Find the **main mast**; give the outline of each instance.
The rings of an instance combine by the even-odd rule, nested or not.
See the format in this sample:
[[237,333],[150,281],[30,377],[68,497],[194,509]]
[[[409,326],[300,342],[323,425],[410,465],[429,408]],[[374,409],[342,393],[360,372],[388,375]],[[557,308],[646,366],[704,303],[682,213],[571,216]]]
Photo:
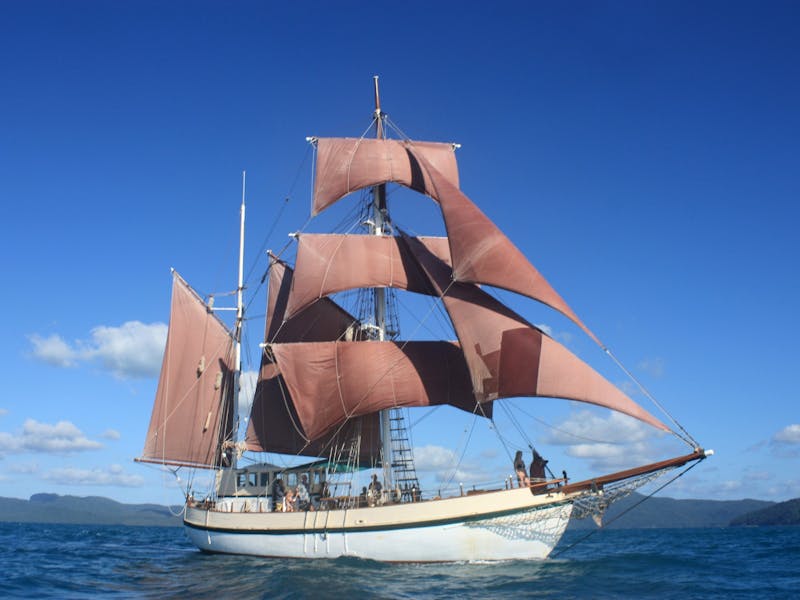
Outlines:
[[[382,453],[382,463],[384,483],[387,489],[392,489],[392,451],[390,410],[382,410],[380,414]],[[372,218],[369,231],[374,235],[386,235],[385,226],[387,222],[386,193],[386,183],[372,187]],[[374,288],[374,320],[379,341],[384,341],[386,337],[386,292],[384,288]],[[385,133],[383,125],[384,116],[381,110],[377,74],[374,78],[374,86],[376,135],[376,139],[385,139]]]

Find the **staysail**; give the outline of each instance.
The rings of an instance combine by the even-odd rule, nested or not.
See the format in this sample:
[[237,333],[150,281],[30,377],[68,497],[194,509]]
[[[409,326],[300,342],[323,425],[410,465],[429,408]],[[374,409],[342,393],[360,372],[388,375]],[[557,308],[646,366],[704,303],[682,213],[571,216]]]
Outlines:
[[173,271],[173,287],[169,329],[155,401],[141,461],[165,464],[212,468],[219,465],[223,459],[220,453],[221,443],[232,438],[233,422],[233,396],[234,340],[228,330],[203,301],[177,273]]
[[415,238],[405,235],[402,239],[427,275],[443,302],[459,338],[470,371],[476,399],[481,401],[520,396],[564,398],[594,404],[626,414],[665,431],[669,429],[575,355],[510,309],[473,284],[453,282],[451,268]]

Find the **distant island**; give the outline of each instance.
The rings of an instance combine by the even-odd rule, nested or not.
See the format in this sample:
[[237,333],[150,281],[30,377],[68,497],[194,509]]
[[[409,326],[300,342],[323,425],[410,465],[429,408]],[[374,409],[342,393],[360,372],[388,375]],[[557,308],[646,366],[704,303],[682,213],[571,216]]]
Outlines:
[[[603,527],[620,529],[728,527],[735,518],[771,507],[777,503],[752,499],[734,500],[675,499],[655,496],[647,499],[639,493],[635,493],[612,504],[602,518]],[[569,529],[593,529],[598,527],[590,517],[585,519],[572,519],[569,524]]]
[[124,525],[135,526],[179,526],[183,523],[179,515],[182,507],[170,507],[154,504],[125,504],[107,498],[94,496],[86,497],[42,493],[31,496],[29,500],[0,497],[0,522],[24,522],[72,524]]
[[771,505],[762,509],[739,516],[732,520],[730,526],[754,526],[777,525],[791,525],[796,526],[800,525],[800,498],[796,498],[791,500]]
[[[800,525],[800,498],[779,503],[751,499],[718,501],[714,500],[680,500],[662,497],[653,497],[642,502],[644,496],[634,493],[612,505],[602,519],[604,527],[620,529],[713,527],[776,525]],[[0,497],[0,522],[20,522],[173,527],[181,525],[180,506],[170,507],[154,504],[125,504],[107,498],[94,496],[84,497],[42,493],[31,496],[29,500]],[[598,527],[591,518],[570,520],[569,529],[592,529]]]

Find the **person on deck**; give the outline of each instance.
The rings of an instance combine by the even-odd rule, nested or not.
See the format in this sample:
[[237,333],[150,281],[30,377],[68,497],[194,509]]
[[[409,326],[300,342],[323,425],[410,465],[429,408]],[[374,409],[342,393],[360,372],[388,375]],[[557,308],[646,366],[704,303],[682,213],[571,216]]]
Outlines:
[[522,451],[517,451],[515,456],[513,465],[518,479],[518,483],[519,487],[528,487],[530,482],[528,476],[526,472],[526,466],[523,457]]
[[281,477],[277,477],[273,483],[272,488],[273,511],[283,511],[283,504],[285,499],[286,491],[284,484]]
[[301,482],[297,485],[296,492],[296,500],[299,511],[313,511],[314,509],[313,505],[311,505],[310,496],[308,490],[308,476],[304,473],[301,477]]
[[368,493],[368,502],[370,506],[374,506],[376,503],[380,503],[381,501],[382,484],[378,479],[377,474],[373,474],[371,483],[369,484]]
[[535,450],[533,450],[533,459],[530,465],[530,482],[542,482],[546,481],[546,476],[545,469],[548,462]]
[[296,509],[296,497],[294,492],[291,487],[286,489],[286,494],[283,503],[283,512],[294,512]]

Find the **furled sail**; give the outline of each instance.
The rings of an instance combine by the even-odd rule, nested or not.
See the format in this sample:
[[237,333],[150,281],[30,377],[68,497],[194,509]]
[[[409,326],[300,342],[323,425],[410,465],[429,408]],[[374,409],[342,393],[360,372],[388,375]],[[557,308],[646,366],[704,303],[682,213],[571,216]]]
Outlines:
[[427,249],[418,239],[403,235],[403,240],[441,297],[458,336],[469,369],[476,399],[481,402],[500,398],[520,396],[535,396],[571,399],[601,406],[629,415],[660,429],[669,431],[667,427],[565,348],[475,285],[451,281],[451,268]]
[[203,301],[177,273],[173,272],[173,287],[169,329],[154,406],[141,461],[165,464],[210,467],[219,466],[221,459],[219,449],[223,441],[230,439],[233,427],[233,387],[234,340],[226,327],[209,309]]
[[[313,438],[306,433],[299,419],[287,387],[276,367],[271,355],[265,352],[262,357],[255,395],[245,439],[246,448],[251,451],[322,456],[327,455],[335,441],[332,435]],[[281,342],[324,341],[352,338],[357,324],[356,319],[328,298],[319,300],[292,318],[285,318],[287,302],[292,285],[294,272],[289,266],[275,257],[270,257],[269,288],[267,307],[266,340]],[[348,440],[356,436],[360,438],[360,458],[363,464],[377,464],[380,450],[380,428],[378,415],[369,415],[350,421],[339,433],[338,438]]]
[[272,344],[270,348],[286,383],[305,432],[314,439],[344,423],[349,418],[373,413],[394,407],[413,407],[448,404],[470,412],[485,414],[489,407],[476,407],[469,375],[460,349],[457,343],[430,341],[394,342],[369,341],[365,342],[336,342]]
[[318,138],[316,169],[312,215],[317,214],[341,198],[353,191],[388,182],[398,183],[427,195],[432,195],[430,176],[421,168],[417,156],[423,157],[426,164],[434,166],[438,174],[448,180],[453,186],[458,187],[458,171],[453,144],[444,143],[400,141],[396,140],[344,138]]
[[[291,317],[314,302],[331,294],[345,290],[359,288],[393,287],[423,294],[434,293],[428,280],[398,238],[393,236],[318,234],[303,234],[298,237],[296,269],[302,276],[294,277],[286,309],[286,316]],[[449,248],[447,239],[440,237],[419,237],[420,242],[449,265]]]

